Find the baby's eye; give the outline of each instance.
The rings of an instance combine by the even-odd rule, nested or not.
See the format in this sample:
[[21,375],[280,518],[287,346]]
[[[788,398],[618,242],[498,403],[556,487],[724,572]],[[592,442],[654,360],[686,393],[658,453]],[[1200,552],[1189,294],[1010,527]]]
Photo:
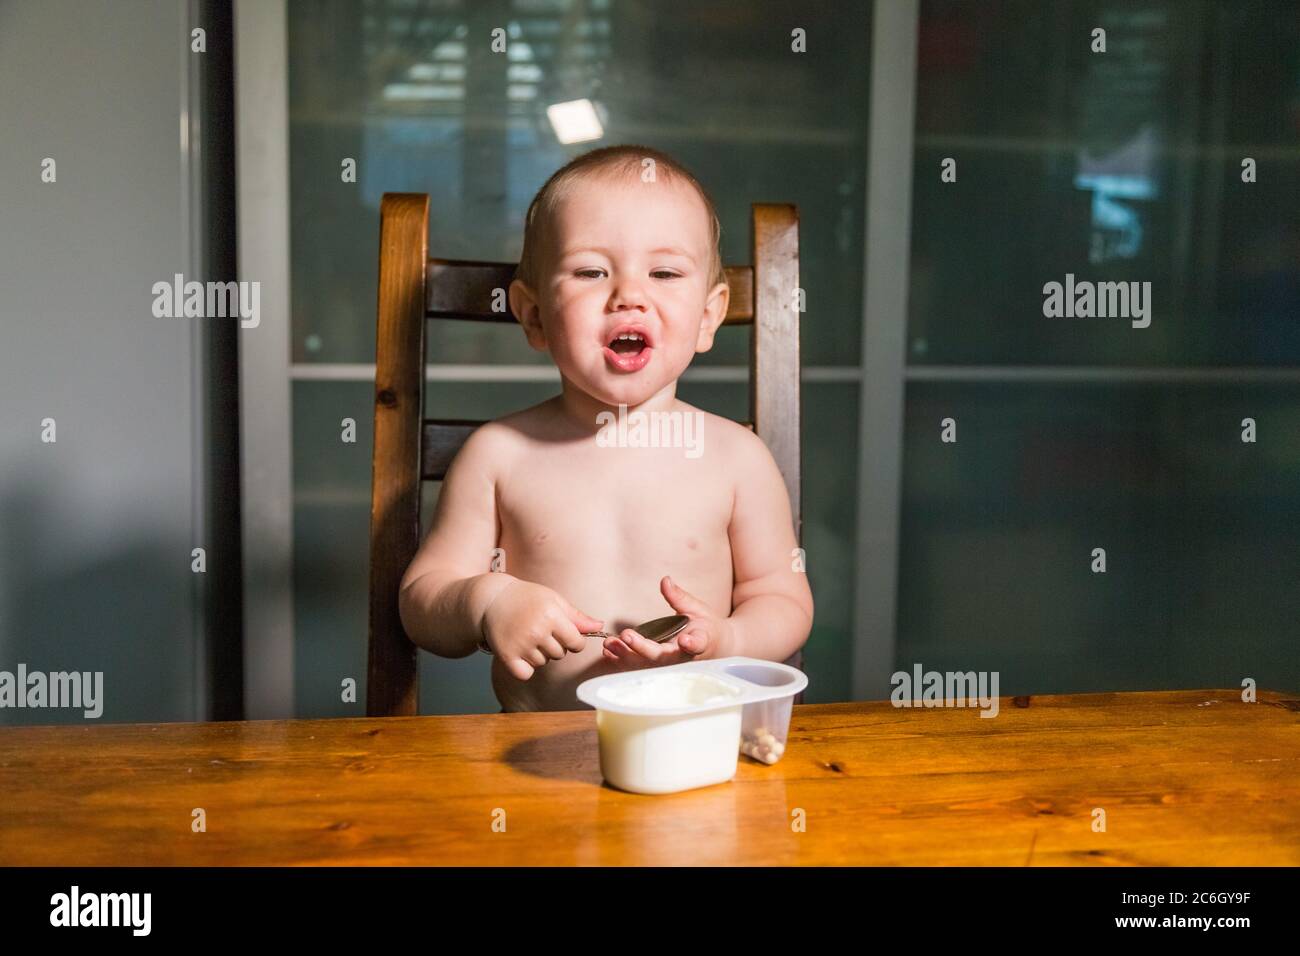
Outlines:
[[666,270],[657,270],[651,273],[653,277],[660,278],[674,279],[682,277],[680,275]]

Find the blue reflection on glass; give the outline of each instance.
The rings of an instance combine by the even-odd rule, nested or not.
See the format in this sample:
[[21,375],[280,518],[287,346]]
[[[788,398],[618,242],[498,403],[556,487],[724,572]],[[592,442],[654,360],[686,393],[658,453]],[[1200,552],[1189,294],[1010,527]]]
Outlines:
[[1145,124],[1128,142],[1107,154],[1095,158],[1086,148],[1078,153],[1078,171],[1072,181],[1077,189],[1093,191],[1090,254],[1090,261],[1096,264],[1115,258],[1136,258],[1141,251],[1143,235],[1141,218],[1137,210],[1120,200],[1149,200],[1159,196],[1155,173],[1160,135],[1153,124]]

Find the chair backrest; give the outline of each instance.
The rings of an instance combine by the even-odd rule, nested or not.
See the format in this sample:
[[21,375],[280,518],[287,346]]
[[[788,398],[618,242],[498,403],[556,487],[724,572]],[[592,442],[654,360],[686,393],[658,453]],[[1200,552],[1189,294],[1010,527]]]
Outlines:
[[[425,323],[429,318],[515,323],[512,313],[492,309],[514,277],[515,263],[428,259],[428,194],[385,193],[381,206],[370,559],[367,714],[371,716],[409,716],[418,713],[417,648],[406,636],[399,617],[399,584],[420,543],[421,481],[440,481],[467,437],[482,421],[424,418]],[[726,325],[752,324],[749,388],[750,421],[744,423],[762,438],[774,456],[789,493],[797,540],[801,538],[799,313],[794,297],[799,286],[797,209],[791,204],[763,204],[752,205],[752,265],[726,267],[730,296]],[[801,651],[786,662],[801,668]]]

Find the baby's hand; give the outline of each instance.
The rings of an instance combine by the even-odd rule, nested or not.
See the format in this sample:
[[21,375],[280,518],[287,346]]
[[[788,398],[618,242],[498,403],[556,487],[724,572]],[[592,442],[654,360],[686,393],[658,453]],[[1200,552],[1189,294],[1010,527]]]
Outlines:
[[600,631],[604,623],[578,610],[553,589],[521,579],[505,587],[494,597],[483,615],[483,634],[490,648],[503,662],[512,675],[522,681],[529,680],[535,671],[549,660],[561,660],[569,651],[578,652],[584,650],[588,640],[581,632]]
[[661,581],[661,590],[672,609],[691,618],[690,623],[671,640],[661,643],[651,641],[629,628],[604,642],[604,657],[619,661],[629,668],[669,665],[689,661],[707,653],[714,657],[730,655],[734,637],[729,617],[716,615],[706,604],[680,587],[666,575]]

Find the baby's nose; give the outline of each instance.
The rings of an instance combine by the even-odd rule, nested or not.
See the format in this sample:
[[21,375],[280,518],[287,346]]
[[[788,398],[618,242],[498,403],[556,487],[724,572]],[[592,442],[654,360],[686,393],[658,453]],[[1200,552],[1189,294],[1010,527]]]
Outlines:
[[629,280],[621,280],[615,287],[612,297],[612,306],[617,310],[632,307],[643,307],[645,302],[644,294],[639,284]]

